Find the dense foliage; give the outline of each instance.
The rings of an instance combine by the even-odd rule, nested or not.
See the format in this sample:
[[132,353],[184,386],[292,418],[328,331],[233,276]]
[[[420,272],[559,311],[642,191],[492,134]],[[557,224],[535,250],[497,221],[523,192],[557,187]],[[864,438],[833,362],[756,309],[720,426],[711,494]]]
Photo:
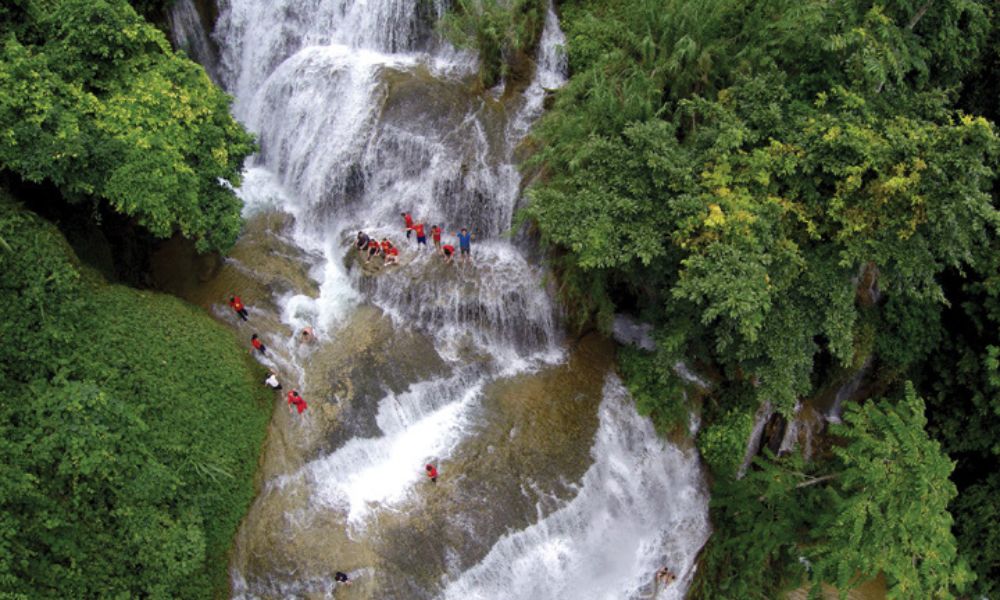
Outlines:
[[[657,352],[623,352],[622,370],[641,407],[667,428],[683,423],[688,410],[680,398],[698,399],[704,423],[698,442],[715,475],[714,536],[699,574],[701,597],[767,597],[808,577],[844,587],[883,572],[894,597],[946,597],[963,591],[994,592],[1000,555],[995,532],[981,526],[998,513],[996,489],[998,392],[998,203],[994,193],[998,140],[994,123],[997,74],[987,68],[1000,54],[996,5],[973,0],[917,1],[571,0],[559,3],[572,76],[534,132],[533,166],[544,174],[522,216],[536,224],[551,252],[566,303],[579,320],[605,326],[622,306],[657,327]],[[848,412],[847,426],[833,431],[844,445],[806,465],[796,456],[761,458],[745,479],[735,478],[758,408],[767,405],[789,418],[798,402],[821,404],[858,371],[889,398]],[[692,389],[675,371],[682,360],[713,380],[708,394]],[[805,470],[836,476],[799,489],[788,472]],[[953,469],[929,434],[957,461],[958,497],[947,479]],[[927,403],[927,425],[922,402],[902,384],[912,378]],[[900,470],[878,475],[878,464],[900,464]]]
[[547,5],[542,0],[456,0],[450,10],[440,22],[440,29],[445,36],[459,47],[477,49],[480,57],[479,81],[483,88],[490,88],[501,82],[525,73],[530,55],[538,43],[544,23]]
[[950,531],[952,520],[946,508],[957,492],[948,478],[953,465],[925,431],[924,403],[909,386],[898,403],[882,401],[850,406],[845,415],[846,426],[835,426],[834,433],[843,437],[843,446],[836,447],[830,461],[806,463],[796,455],[780,461],[770,454],[757,459],[758,470],[750,471],[744,480],[721,478],[713,496],[713,514],[717,515],[715,539],[705,552],[704,565],[713,576],[700,578],[697,596],[707,598],[776,598],[784,585],[810,580],[817,590],[823,581],[844,589],[882,573],[888,582],[888,598],[950,598],[952,589],[963,589],[972,577],[965,562],[957,559],[956,541]]
[[270,397],[256,379],[261,373],[236,343],[231,332],[205,314],[170,297],[106,284],[78,264],[60,233],[4,196],[0,196],[0,351],[0,551],[0,595],[29,598],[140,597],[163,598],[203,598],[225,593],[228,545],[253,495],[252,479],[270,410]]
[[214,87],[201,67],[174,53],[163,34],[140,17],[126,0],[18,0],[0,7],[0,166],[31,182],[52,182],[68,201],[100,200],[134,218],[156,236],[168,237],[177,232],[198,242],[199,249],[227,250],[240,230],[240,204],[230,186],[238,184],[243,160],[254,148],[251,137],[229,116],[229,97]]

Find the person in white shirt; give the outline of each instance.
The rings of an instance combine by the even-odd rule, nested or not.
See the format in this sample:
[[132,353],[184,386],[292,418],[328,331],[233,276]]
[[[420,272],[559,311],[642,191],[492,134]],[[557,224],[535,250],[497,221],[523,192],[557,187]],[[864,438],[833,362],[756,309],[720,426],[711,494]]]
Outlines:
[[276,373],[272,370],[269,376],[264,383],[268,386],[275,390],[280,390],[282,387],[280,383],[277,378]]

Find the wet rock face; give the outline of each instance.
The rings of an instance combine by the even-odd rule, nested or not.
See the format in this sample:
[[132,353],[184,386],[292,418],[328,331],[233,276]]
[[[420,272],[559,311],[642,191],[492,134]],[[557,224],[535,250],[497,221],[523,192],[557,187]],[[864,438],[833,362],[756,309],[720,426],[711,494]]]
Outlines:
[[380,433],[376,420],[378,401],[389,392],[400,393],[406,390],[411,383],[443,375],[449,369],[435,349],[433,340],[417,331],[397,328],[379,309],[371,306],[363,306],[358,308],[344,327],[335,333],[336,343],[323,345],[310,358],[307,376],[311,381],[322,382],[315,388],[321,397],[334,398],[338,406],[336,426],[331,426],[325,441],[317,451],[327,453],[334,450],[353,437],[375,437]]
[[[483,390],[483,403],[476,413],[477,435],[466,439],[455,454],[458,458],[437,464],[442,474],[437,484],[420,480],[407,503],[392,510],[379,511],[364,534],[354,534],[340,512],[317,509],[313,504],[316,484],[302,466],[309,456],[323,455],[357,435],[356,421],[368,421],[375,432],[373,407],[385,385],[405,389],[414,381],[447,373],[442,359],[428,352],[423,337],[397,328],[375,308],[361,307],[340,332],[337,342],[312,354],[316,377],[325,372],[341,400],[335,419],[312,425],[326,430],[312,450],[299,447],[304,426],[278,406],[262,468],[263,489],[239,533],[232,562],[256,594],[266,591],[276,597],[316,594],[322,598],[331,570],[373,566],[378,575],[337,593],[356,598],[430,598],[439,593],[440,573],[457,574],[482,558],[497,539],[513,527],[524,527],[539,518],[539,510],[552,510],[568,498],[591,461],[588,453],[597,427],[596,407],[601,401],[602,382],[613,360],[613,348],[608,341],[592,336],[580,343],[566,364],[495,382]],[[379,373],[389,375],[379,358],[388,352],[396,356],[398,371],[382,381]],[[523,474],[531,472],[532,487],[525,489]]]
[[239,294],[248,306],[273,312],[279,311],[274,298],[290,292],[318,295],[318,286],[309,274],[309,269],[317,264],[321,257],[309,255],[290,241],[287,236],[293,224],[292,216],[284,213],[272,212],[260,214],[248,220],[236,245],[224,260],[213,254],[199,255],[191,243],[181,238],[174,238],[165,243],[152,257],[151,268],[154,284],[157,288],[209,309],[225,307],[230,295]]
[[[591,462],[589,452],[598,423],[596,409],[601,400],[603,381],[612,363],[614,351],[609,341],[590,335],[581,342],[565,364],[527,375],[497,381],[485,388],[479,431],[456,452],[456,459],[439,465],[442,474],[437,484],[425,483],[416,499],[396,515],[382,515],[377,527],[378,554],[399,571],[397,577],[384,577],[381,591],[387,597],[433,597],[439,584],[436,573],[445,572],[455,576],[478,562],[504,533],[534,523],[541,514],[554,509],[575,493],[575,486]],[[531,473],[532,487],[524,487],[525,473]]]

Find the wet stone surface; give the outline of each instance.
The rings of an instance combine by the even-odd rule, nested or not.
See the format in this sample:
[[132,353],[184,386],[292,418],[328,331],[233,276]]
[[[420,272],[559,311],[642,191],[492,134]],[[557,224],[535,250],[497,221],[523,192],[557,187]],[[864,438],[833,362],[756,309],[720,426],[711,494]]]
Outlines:
[[534,522],[574,494],[576,484],[591,462],[589,452],[597,426],[597,413],[604,378],[611,365],[613,350],[609,341],[590,335],[579,344],[566,364],[494,382],[484,389],[477,431],[460,446],[454,458],[439,465],[441,476],[436,484],[423,482],[414,500],[398,512],[380,513],[376,533],[376,552],[391,569],[379,579],[384,597],[432,597],[438,591],[440,572],[454,576],[481,560],[501,535]]

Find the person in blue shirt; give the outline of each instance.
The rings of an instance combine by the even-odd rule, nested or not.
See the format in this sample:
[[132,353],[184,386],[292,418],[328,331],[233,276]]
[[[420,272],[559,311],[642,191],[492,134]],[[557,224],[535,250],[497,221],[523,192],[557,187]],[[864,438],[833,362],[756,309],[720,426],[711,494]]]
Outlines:
[[455,233],[459,240],[460,253],[464,261],[470,260],[471,241],[470,241],[473,236],[466,228],[462,228],[460,232]]

